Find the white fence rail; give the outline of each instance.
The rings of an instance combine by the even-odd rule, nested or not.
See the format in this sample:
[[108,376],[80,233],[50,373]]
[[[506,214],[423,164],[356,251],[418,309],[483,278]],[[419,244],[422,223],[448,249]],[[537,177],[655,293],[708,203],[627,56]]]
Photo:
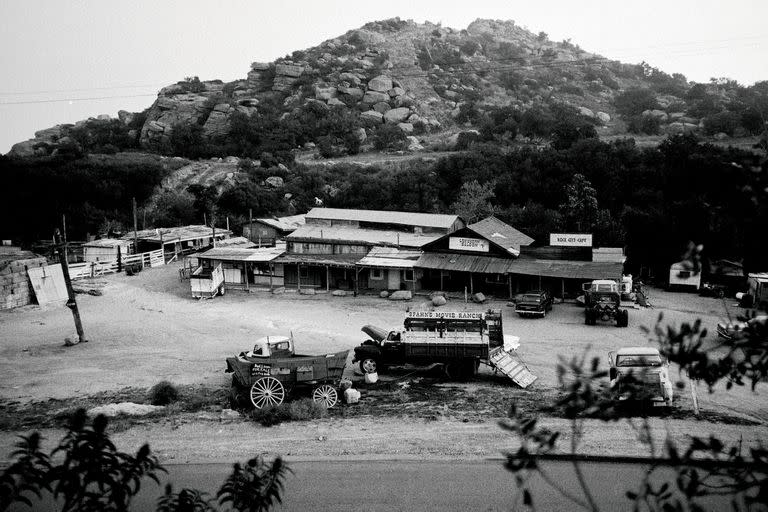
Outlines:
[[[112,261],[73,263],[69,265],[70,278],[73,280],[99,276],[111,273],[116,273],[118,270],[118,263],[116,259]],[[143,268],[148,267],[157,267],[165,264],[162,248],[154,251],[130,255],[122,257],[122,269],[132,265],[139,265]]]

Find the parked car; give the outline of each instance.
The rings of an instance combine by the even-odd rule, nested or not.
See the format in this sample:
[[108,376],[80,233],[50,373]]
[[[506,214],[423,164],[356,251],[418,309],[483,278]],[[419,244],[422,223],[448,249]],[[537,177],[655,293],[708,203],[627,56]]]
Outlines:
[[627,402],[642,402],[649,403],[653,406],[671,407],[673,399],[673,386],[669,376],[669,364],[656,348],[650,347],[627,347],[614,352],[609,352],[609,375],[611,388],[617,400]]
[[544,317],[548,311],[552,309],[553,300],[550,294],[545,291],[536,290],[527,292],[521,295],[516,302],[515,311],[519,316],[534,316],[539,315]]
[[716,329],[718,336],[728,340],[738,339],[745,335],[746,331],[757,326],[757,324],[762,324],[764,327],[768,321],[768,315],[759,315],[747,320],[735,320],[727,322],[719,322]]
[[724,298],[728,293],[728,287],[724,285],[706,282],[701,285],[699,291],[699,295],[709,297]]

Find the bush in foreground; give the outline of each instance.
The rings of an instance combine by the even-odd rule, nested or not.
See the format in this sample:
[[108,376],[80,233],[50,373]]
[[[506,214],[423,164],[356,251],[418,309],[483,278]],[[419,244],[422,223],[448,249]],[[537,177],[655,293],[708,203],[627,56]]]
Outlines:
[[[106,431],[108,420],[104,415],[97,416],[89,426],[85,409],[80,409],[70,417],[66,434],[49,454],[41,449],[42,438],[39,433],[21,436],[12,455],[13,462],[0,473],[0,512],[5,512],[14,506],[25,505],[36,511],[44,502],[53,503],[56,510],[69,511],[91,510],[108,511],[129,510],[133,499],[147,479],[159,484],[159,476],[166,471],[146,443],[134,455],[118,451]],[[157,501],[157,511],[177,511],[181,510],[212,511],[217,510],[217,504],[223,510],[252,511],[267,511],[281,501],[285,478],[291,471],[279,457],[269,462],[257,456],[242,465],[237,463],[216,494],[217,503],[198,490],[184,488],[175,494],[169,484],[164,493]]]
[[176,387],[168,381],[161,381],[152,387],[149,392],[150,404],[157,406],[164,406],[172,403],[178,400],[179,396],[179,393]]
[[327,409],[322,405],[308,398],[281,404],[276,406],[267,406],[261,409],[254,409],[251,413],[251,418],[264,426],[271,426],[290,421],[304,421],[314,419],[323,418],[327,416]]

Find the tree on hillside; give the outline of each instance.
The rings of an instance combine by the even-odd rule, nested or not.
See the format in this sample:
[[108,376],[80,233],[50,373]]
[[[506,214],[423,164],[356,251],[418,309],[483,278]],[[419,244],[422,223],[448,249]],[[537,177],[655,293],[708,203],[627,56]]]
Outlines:
[[476,222],[493,214],[495,210],[490,201],[494,196],[494,184],[489,182],[481,185],[478,181],[474,180],[462,185],[457,201],[451,205],[451,211],[465,220],[468,224]]

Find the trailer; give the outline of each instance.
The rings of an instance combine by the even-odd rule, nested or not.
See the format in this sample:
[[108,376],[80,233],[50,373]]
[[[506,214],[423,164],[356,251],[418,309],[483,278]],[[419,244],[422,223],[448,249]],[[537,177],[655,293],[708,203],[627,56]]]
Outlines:
[[218,295],[224,295],[225,290],[224,283],[224,274],[220,263],[213,267],[207,267],[199,266],[189,275],[192,297],[200,299],[205,298],[212,298]]
[[258,409],[268,406],[279,406],[289,395],[308,391],[312,400],[328,408],[334,407],[338,401],[338,387],[348,356],[349,350],[323,355],[307,355],[295,354],[293,338],[284,336],[267,336],[257,340],[252,350],[226,359],[227,368],[225,372],[233,374],[230,392],[230,400],[233,406],[249,403]]
[[442,365],[446,376],[451,379],[463,379],[475,376],[480,364],[484,363],[505,375],[524,388],[537,379],[529,370],[516,352],[519,341],[518,337],[504,335],[501,310],[489,310],[485,312],[415,311],[407,313],[403,330],[388,331],[368,324],[361,329],[370,338],[354,349],[353,361],[359,364],[360,370],[364,373],[384,372],[388,367],[409,365],[424,366]]

